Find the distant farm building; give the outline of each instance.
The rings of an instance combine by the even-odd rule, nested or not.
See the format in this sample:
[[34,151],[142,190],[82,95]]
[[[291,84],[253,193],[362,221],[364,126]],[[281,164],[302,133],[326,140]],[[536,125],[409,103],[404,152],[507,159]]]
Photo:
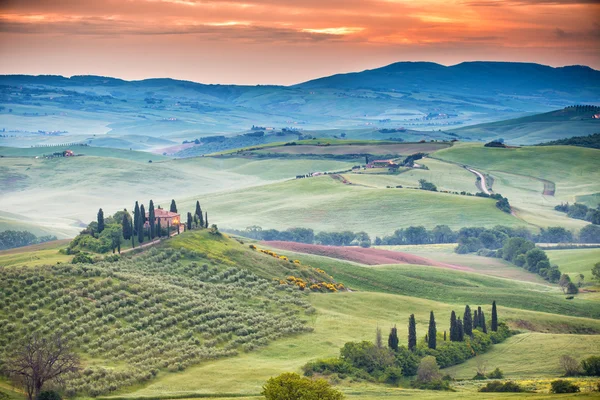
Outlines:
[[[160,208],[154,209],[155,219],[155,224],[158,224],[159,220],[161,227],[167,227],[167,225],[172,226],[176,226],[180,224],[180,214],[172,212]],[[149,212],[146,212],[146,222],[148,222],[149,216]]]
[[367,168],[390,168],[395,169],[399,167],[399,165],[392,160],[372,160],[374,161],[370,161],[367,165]]

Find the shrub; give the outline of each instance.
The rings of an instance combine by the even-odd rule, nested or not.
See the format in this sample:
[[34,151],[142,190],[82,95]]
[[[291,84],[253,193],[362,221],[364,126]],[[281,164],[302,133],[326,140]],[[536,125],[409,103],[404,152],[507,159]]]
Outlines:
[[484,373],[478,372],[477,372],[475,376],[471,379],[474,380],[484,380],[488,379]]
[[262,394],[268,400],[340,400],[344,398],[342,393],[332,388],[328,382],[324,379],[312,380],[301,376],[295,373],[284,373],[276,377],[270,378],[263,387]]
[[479,389],[479,392],[522,392],[524,391],[522,387],[515,383],[510,381],[503,383],[499,381],[494,381],[487,384],[487,385]]
[[431,356],[425,356],[421,361],[418,368],[417,375],[417,380],[424,383],[428,383],[436,381],[441,380],[441,376],[440,369],[438,365],[435,357]]
[[579,362],[574,358],[568,355],[562,355],[559,360],[560,366],[564,370],[565,376],[573,376],[577,375],[581,372],[581,368]]
[[503,372],[498,368],[497,368],[486,376],[490,379],[502,379],[503,377]]
[[60,396],[57,392],[53,391],[44,391],[40,392],[36,399],[37,400],[61,400]]
[[550,388],[551,393],[559,394],[562,393],[575,393],[580,391],[580,387],[567,380],[556,380],[552,382],[551,383],[551,390]]
[[381,378],[381,381],[385,383],[393,385],[397,385],[400,381],[403,375],[403,372],[401,368],[395,366],[393,367],[388,367],[384,372]]
[[585,375],[590,376],[600,376],[600,356],[592,356],[590,357],[585,359],[581,361],[581,366]]

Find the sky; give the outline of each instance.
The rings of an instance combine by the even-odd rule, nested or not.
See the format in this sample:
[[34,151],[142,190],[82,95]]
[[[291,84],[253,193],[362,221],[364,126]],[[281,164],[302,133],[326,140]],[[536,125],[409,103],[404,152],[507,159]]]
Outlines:
[[104,75],[131,80],[155,77],[168,77],[206,83],[259,84],[292,84],[337,73],[375,68],[399,61],[430,61],[448,65],[477,60],[533,62],[555,66],[581,64],[600,70],[600,0],[283,0],[0,0],[0,74]]

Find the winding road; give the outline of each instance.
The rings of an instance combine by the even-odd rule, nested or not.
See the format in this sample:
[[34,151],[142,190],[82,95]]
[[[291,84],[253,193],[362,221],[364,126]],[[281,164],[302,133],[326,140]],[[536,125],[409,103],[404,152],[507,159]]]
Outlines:
[[490,195],[491,195],[490,191],[488,189],[487,182],[486,184],[485,176],[481,173],[480,172],[470,168],[466,167],[467,170],[473,173],[480,178],[480,183],[481,189],[485,194]]

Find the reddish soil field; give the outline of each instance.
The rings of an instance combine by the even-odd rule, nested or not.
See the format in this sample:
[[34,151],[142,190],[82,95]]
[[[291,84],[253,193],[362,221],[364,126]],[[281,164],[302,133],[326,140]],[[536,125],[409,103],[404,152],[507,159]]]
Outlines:
[[400,264],[410,264],[430,266],[466,271],[474,271],[469,267],[445,263],[406,253],[394,251],[350,246],[329,246],[280,241],[265,241],[264,244],[275,248],[296,252],[311,254],[351,261],[367,265]]

